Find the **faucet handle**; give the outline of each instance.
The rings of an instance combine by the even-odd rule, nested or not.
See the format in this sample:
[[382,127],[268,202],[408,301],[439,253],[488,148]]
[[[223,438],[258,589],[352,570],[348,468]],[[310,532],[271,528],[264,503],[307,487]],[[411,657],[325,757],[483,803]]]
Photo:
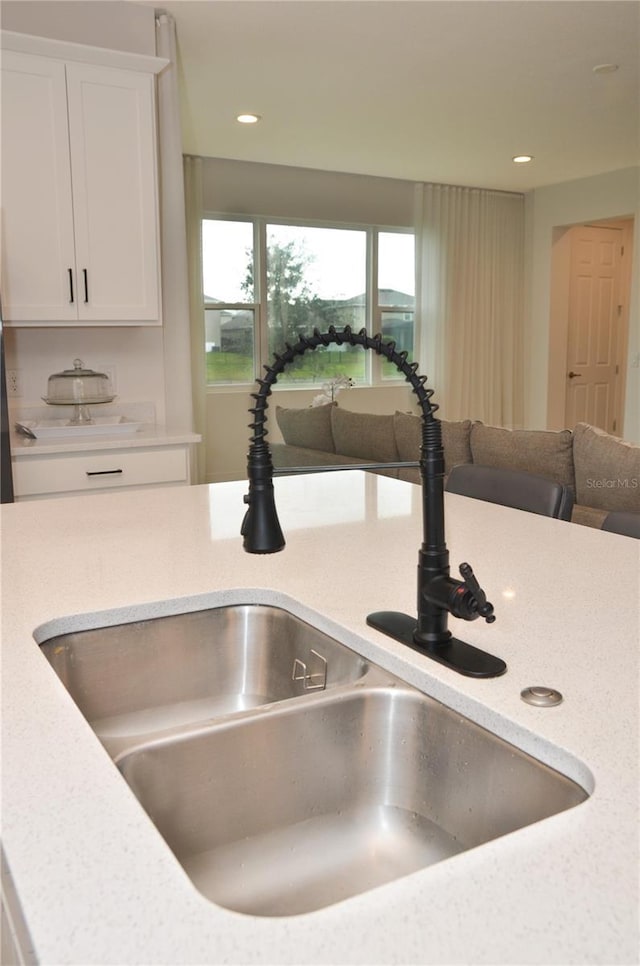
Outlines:
[[479,615],[485,618],[487,623],[492,623],[496,621],[493,605],[487,599],[485,593],[479,584],[471,567],[468,563],[464,562],[459,565],[459,570],[465,586],[476,601]]

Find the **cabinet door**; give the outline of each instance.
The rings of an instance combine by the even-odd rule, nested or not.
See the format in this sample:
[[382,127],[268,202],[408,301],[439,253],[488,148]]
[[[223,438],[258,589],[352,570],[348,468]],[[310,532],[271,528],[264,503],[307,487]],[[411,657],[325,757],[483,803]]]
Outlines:
[[49,58],[4,51],[2,58],[2,292],[4,317],[11,321],[63,321],[77,319],[77,306],[71,291],[75,268],[65,75],[64,64]]
[[119,320],[155,321],[159,319],[159,273],[154,100],[153,77],[133,71],[80,64],[67,64],[67,85],[74,212],[79,317],[81,321]]

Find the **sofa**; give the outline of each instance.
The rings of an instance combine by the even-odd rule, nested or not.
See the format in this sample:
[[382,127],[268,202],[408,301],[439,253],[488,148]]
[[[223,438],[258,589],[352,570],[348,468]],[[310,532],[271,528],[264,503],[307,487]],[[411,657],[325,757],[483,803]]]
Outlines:
[[[578,423],[573,431],[513,430],[486,425],[479,421],[451,421],[441,420],[446,475],[458,463],[469,463],[520,470],[546,477],[569,486],[575,497],[572,522],[599,528],[609,511],[640,511],[640,446],[630,443],[585,423]],[[306,409],[293,409],[276,406],[276,420],[284,441],[270,444],[274,466],[283,469],[296,466],[355,464],[366,462],[383,463],[418,460],[421,440],[421,416],[402,412],[385,415],[352,412],[335,403]],[[420,483],[419,468],[380,470],[383,474],[415,483]]]

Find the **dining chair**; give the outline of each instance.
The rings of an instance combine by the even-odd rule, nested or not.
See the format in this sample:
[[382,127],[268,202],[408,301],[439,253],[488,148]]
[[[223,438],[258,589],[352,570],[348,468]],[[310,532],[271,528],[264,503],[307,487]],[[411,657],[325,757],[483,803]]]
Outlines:
[[452,468],[448,476],[445,489],[449,492],[563,520],[570,520],[574,502],[573,493],[569,487],[540,476],[521,471],[492,467],[476,464],[461,464]]
[[640,512],[632,511],[610,511],[607,515],[600,529],[610,532],[612,532],[640,539]]

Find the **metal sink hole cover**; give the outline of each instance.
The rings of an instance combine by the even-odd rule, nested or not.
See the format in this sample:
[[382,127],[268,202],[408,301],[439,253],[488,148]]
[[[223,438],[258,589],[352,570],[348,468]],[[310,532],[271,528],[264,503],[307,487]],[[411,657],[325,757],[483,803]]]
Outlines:
[[521,695],[522,700],[529,704],[540,707],[551,707],[556,706],[563,701],[563,695],[558,691],[554,689],[542,686],[531,686],[521,691]]

